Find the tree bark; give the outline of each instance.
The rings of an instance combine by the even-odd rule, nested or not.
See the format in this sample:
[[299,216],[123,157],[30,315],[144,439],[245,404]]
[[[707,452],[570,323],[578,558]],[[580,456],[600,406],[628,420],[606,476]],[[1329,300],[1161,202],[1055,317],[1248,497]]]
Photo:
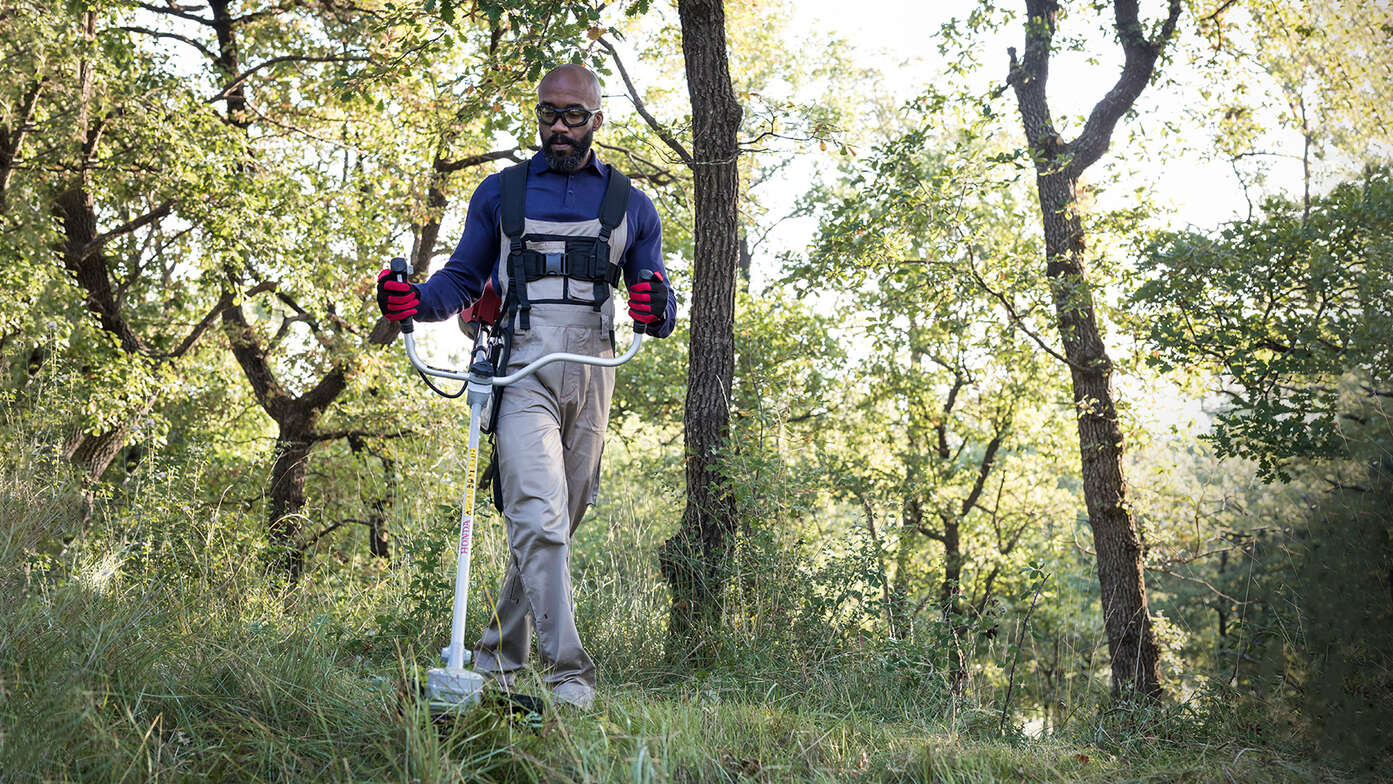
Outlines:
[[[93,245],[98,234],[95,210],[89,191],[80,184],[75,183],[53,197],[52,210],[63,229],[63,237],[59,244],[58,253],[65,267],[85,294],[85,304],[103,330],[115,337],[119,347],[124,353],[148,358],[150,351],[121,313],[112,288],[105,254]],[[124,444],[133,424],[148,413],[153,405],[153,400],[138,410],[130,413],[124,421],[102,432],[89,434],[79,429],[64,445],[64,456],[83,472],[85,484],[80,524],[84,527],[90,521],[94,488]]]
[[311,390],[294,397],[284,389],[272,370],[266,349],[259,343],[239,304],[222,310],[223,325],[233,353],[250,384],[257,401],[278,426],[275,455],[270,481],[267,511],[268,535],[272,549],[270,560],[272,566],[279,568],[293,585],[303,571],[304,549],[300,540],[302,510],[305,502],[305,488],[310,450],[319,439],[314,430],[324,412],[346,388],[346,375],[342,367],[332,368]]
[[1070,367],[1079,438],[1085,501],[1093,534],[1103,614],[1111,659],[1114,694],[1160,698],[1159,655],[1151,623],[1144,579],[1143,550],[1138,529],[1128,509],[1122,463],[1124,444],[1111,387],[1112,365],[1101,336],[1085,264],[1085,240],[1078,209],[1077,188],[1080,175],[1107,150],[1115,125],[1152,78],[1157,58],[1171,36],[1180,10],[1180,0],[1169,0],[1168,15],[1154,41],[1146,39],[1139,20],[1136,0],[1114,0],[1116,29],[1125,53],[1124,67],[1115,85],[1095,106],[1078,138],[1065,143],[1054,129],[1046,95],[1046,81],[1058,6],[1056,0],[1027,0],[1025,52],[1019,63],[1013,47],[1008,81],[1014,89],[1026,135],[1035,163],[1046,250],[1046,269],[1065,357]]
[[281,570],[292,584],[298,581],[304,567],[304,550],[300,544],[309,454],[313,443],[310,436],[312,425],[301,417],[280,424],[275,447],[275,460],[273,464],[267,505],[268,537],[270,542],[272,564]]
[[663,545],[658,559],[672,594],[669,655],[679,659],[698,654],[701,638],[719,619],[736,518],[733,499],[723,481],[721,458],[729,433],[729,404],[734,372],[734,310],[738,257],[738,205],[737,136],[742,116],[729,76],[722,0],[679,0],[684,54],[693,121],[692,167],[694,180],[694,253],[688,390],[684,415],[686,458],[687,502],[680,529]]

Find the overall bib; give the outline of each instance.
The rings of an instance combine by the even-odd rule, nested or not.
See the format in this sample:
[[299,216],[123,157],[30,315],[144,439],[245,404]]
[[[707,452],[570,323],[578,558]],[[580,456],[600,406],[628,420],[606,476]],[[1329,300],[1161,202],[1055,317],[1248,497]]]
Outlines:
[[[496,403],[495,450],[510,556],[494,612],[476,647],[476,669],[511,687],[512,675],[527,664],[533,625],[547,680],[560,697],[589,702],[596,680],[595,665],[581,643],[575,624],[569,566],[570,537],[597,496],[602,451],[614,381],[614,369],[557,361],[507,388]],[[629,179],[611,166],[611,181],[599,219],[575,222],[538,221],[524,217],[521,193],[525,193],[526,163],[503,172],[502,231],[498,270],[505,305],[502,323],[512,328],[512,344],[504,373],[511,373],[547,353],[562,352],[613,357],[614,302],[609,291],[616,284],[629,229],[624,214],[629,188]]]

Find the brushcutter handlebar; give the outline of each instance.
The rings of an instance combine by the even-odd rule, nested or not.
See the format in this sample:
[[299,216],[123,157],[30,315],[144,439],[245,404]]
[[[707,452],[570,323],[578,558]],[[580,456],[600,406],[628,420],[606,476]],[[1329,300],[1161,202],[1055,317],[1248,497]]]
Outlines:
[[[637,355],[643,342],[644,335],[640,327],[635,329],[633,342],[623,354],[612,358],[563,352],[552,353],[542,356],[515,372],[507,375],[482,376],[471,369],[466,371],[437,368],[429,365],[422,361],[416,351],[412,319],[408,318],[400,322],[407,355],[412,365],[424,375],[498,387],[509,385],[534,373],[541,368],[554,362],[561,361],[604,367],[614,367],[624,364]],[[396,257],[391,262],[392,279],[405,282],[408,270],[405,258]]]

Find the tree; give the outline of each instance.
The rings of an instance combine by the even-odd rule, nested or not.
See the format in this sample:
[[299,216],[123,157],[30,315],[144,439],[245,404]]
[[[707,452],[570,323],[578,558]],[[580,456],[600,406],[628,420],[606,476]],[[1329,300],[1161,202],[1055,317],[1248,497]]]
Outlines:
[[668,134],[669,142],[693,172],[695,215],[688,388],[684,415],[686,459],[687,503],[680,529],[665,543],[660,554],[661,571],[673,594],[669,628],[672,654],[687,656],[697,649],[703,632],[719,619],[730,547],[736,524],[734,502],[723,482],[721,459],[729,430],[729,408],[734,372],[734,313],[738,255],[738,133],[743,112],[731,86],[726,47],[725,13],[721,0],[679,0],[683,48],[693,120],[693,140],[690,154]]
[[[1056,384],[1048,362],[1025,337],[1023,317],[1007,292],[1032,284],[1026,260],[1038,252],[1038,241],[1018,228],[1022,208],[1012,169],[997,162],[1004,151],[990,140],[980,116],[962,126],[940,129],[914,128],[879,144],[864,161],[844,163],[841,180],[808,195],[822,223],[809,259],[790,274],[800,288],[814,290],[830,283],[839,288],[853,342],[869,349],[854,387],[856,403],[843,413],[841,427],[857,445],[842,454],[829,449],[828,470],[838,493],[864,510],[868,530],[892,561],[885,593],[891,635],[908,636],[924,608],[935,609],[950,639],[951,687],[960,693],[966,685],[968,630],[995,602],[1000,589],[1016,581],[1009,565],[1040,510],[1028,476],[1030,455],[1044,451],[1040,422]],[[931,93],[907,104],[909,114],[946,111],[947,98]]]
[[1079,210],[1078,187],[1081,175],[1107,151],[1114,128],[1149,83],[1160,55],[1173,34],[1181,9],[1181,0],[1169,0],[1166,18],[1150,38],[1139,17],[1137,0],[1114,0],[1115,28],[1126,60],[1116,83],[1093,108],[1084,127],[1073,140],[1065,141],[1056,129],[1045,90],[1060,4],[1055,0],[1026,0],[1025,49],[1020,59],[1012,47],[1007,82],[1014,89],[1029,151],[1033,158],[1045,241],[1046,269],[1064,355],[1070,369],[1077,420],[1085,498],[1094,540],[1103,613],[1111,660],[1114,692],[1158,698],[1161,694],[1157,648],[1148,607],[1143,569],[1144,547],[1128,506],[1122,462],[1123,439],[1111,386],[1112,365],[1098,323],[1086,265],[1085,237]]
[[[225,123],[244,132],[249,153],[235,164],[246,175],[248,192],[260,194],[281,215],[303,215],[315,231],[274,233],[222,269],[228,285],[273,285],[275,296],[256,308],[232,307],[223,312],[224,330],[259,405],[276,424],[275,456],[269,479],[266,517],[277,561],[292,578],[301,570],[305,549],[339,522],[315,534],[303,529],[307,471],[311,452],[319,445],[347,437],[354,442],[393,435],[357,421],[389,421],[391,404],[361,378],[375,365],[367,357],[396,336],[395,326],[378,319],[358,283],[382,263],[394,232],[407,222],[417,277],[425,277],[438,254],[440,224],[453,186],[487,163],[524,158],[521,144],[480,153],[476,146],[502,132],[530,141],[534,129],[524,110],[537,77],[548,64],[562,60],[598,17],[597,8],[575,4],[478,4],[467,14],[441,9],[456,25],[447,33],[427,14],[388,5],[358,9],[353,15],[334,9],[230,15],[223,3],[214,2],[212,18],[198,20],[217,35],[208,46],[217,73]],[[377,325],[368,333],[354,323],[368,314]],[[282,130],[295,142],[288,155],[277,138]],[[304,64],[295,70],[271,68],[284,61]],[[401,122],[387,109],[394,106],[405,111]]]
[[[178,374],[177,366],[200,342],[232,296],[211,296],[199,280],[198,265],[184,265],[183,252],[189,247],[188,228],[170,226],[177,207],[217,201],[227,180],[217,172],[217,154],[224,149],[193,98],[151,57],[131,46],[127,34],[106,26],[113,9],[95,5],[48,20],[31,15],[32,9],[4,10],[16,15],[10,57],[21,75],[13,111],[0,136],[0,212],[7,222],[6,241],[23,278],[42,278],[35,239],[47,237],[45,255],[54,254],[85,314],[63,329],[48,329],[40,347],[61,343],[74,350],[84,383],[74,384],[81,401],[61,451],[84,474],[83,524],[91,517],[94,486],[136,430],[159,433],[158,407]],[[69,309],[67,292],[51,291],[36,299],[53,315]],[[9,192],[18,188],[43,210],[10,209]]]
[[[1212,64],[1237,66],[1239,72],[1216,80],[1215,88],[1227,92],[1223,108],[1225,130],[1239,130],[1232,141],[1245,146],[1255,140],[1265,119],[1263,109],[1276,105],[1278,123],[1302,134],[1301,161],[1305,181],[1304,202],[1309,204],[1315,160],[1332,151],[1344,152],[1356,165],[1386,159],[1393,154],[1393,109],[1384,98],[1393,91],[1393,11],[1386,4],[1364,0],[1213,0],[1213,11],[1198,10],[1199,31]],[[1250,99],[1247,95],[1254,85],[1242,69],[1254,66],[1276,87],[1277,95],[1264,96],[1260,82]],[[1270,157],[1276,154],[1256,147],[1229,151],[1232,155]]]
[[[380,321],[362,282],[385,256],[396,233],[409,232],[419,276],[429,271],[451,185],[486,163],[523,157],[519,146],[483,152],[477,149],[502,129],[530,139],[531,127],[521,110],[536,74],[597,18],[598,9],[539,4],[529,11],[481,4],[461,20],[458,47],[426,13],[387,6],[289,8],[276,4],[247,8],[216,0],[201,8],[157,5],[82,8],[50,30],[21,7],[24,34],[11,41],[24,77],[5,84],[0,163],[0,207],[26,249],[52,245],[90,317],[71,333],[82,340],[80,367],[93,382],[87,414],[65,450],[94,483],[132,434],[132,424],[157,419],[163,390],[180,387],[185,370],[178,365],[219,322],[256,401],[276,425],[274,460],[265,489],[267,524],[277,563],[296,576],[307,548],[339,523],[318,532],[304,525],[308,458],[316,445],[351,437],[350,454],[373,460],[366,440],[395,435],[357,424],[394,413],[379,389],[384,367],[369,358],[396,334]],[[45,244],[42,220],[11,208],[13,193],[44,192],[61,232]],[[157,47],[176,46],[194,58],[168,58]],[[531,33],[546,33],[563,43],[538,46]],[[44,169],[59,172],[52,187],[42,185]],[[64,53],[67,62],[36,55],[47,50]],[[380,552],[380,524],[373,523],[373,547]]]

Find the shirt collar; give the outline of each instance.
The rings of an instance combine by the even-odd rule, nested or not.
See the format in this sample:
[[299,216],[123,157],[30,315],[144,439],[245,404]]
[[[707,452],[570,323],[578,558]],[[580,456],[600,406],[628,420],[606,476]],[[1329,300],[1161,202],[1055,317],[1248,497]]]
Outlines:
[[[608,173],[608,165],[603,163],[592,145],[591,154],[587,163],[572,174],[578,174],[584,172],[592,172],[603,177]],[[559,172],[553,172],[547,164],[544,154],[539,150],[530,161],[529,170],[530,174],[543,174],[547,173],[560,174]]]

